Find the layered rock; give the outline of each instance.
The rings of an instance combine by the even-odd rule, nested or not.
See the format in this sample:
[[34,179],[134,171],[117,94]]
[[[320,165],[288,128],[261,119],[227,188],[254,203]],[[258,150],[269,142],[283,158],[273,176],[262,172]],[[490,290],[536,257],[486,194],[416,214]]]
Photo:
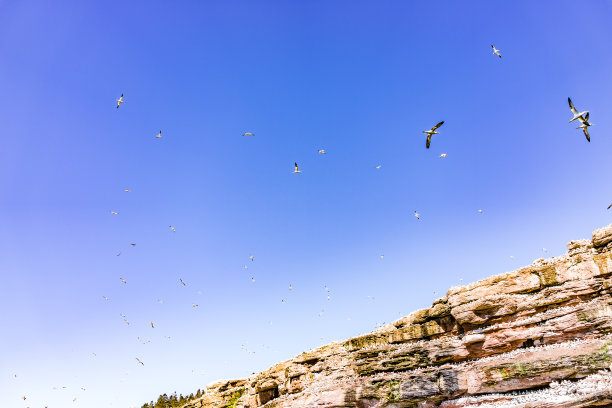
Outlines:
[[591,240],[572,241],[568,245],[568,253],[559,257],[538,260],[528,267],[451,289],[428,309],[423,309],[371,333],[328,345],[302,354],[246,379],[219,382],[209,385],[203,397],[188,404],[185,408],[246,408],[401,407],[573,407],[612,406],[612,293],[612,225],[594,232]]

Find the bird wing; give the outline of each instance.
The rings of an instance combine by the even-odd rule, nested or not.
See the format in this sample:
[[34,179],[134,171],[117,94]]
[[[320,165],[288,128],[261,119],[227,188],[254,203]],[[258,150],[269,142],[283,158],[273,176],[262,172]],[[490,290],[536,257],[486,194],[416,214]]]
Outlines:
[[494,45],[491,45],[492,49],[494,49],[495,51],[495,49]]
[[426,145],[427,150],[430,146],[432,134],[430,132],[427,137],[426,144]]
[[295,171],[298,171],[298,166],[297,162],[294,163],[295,169]]
[[440,122],[434,126],[431,130],[434,131],[444,124],[444,121],[442,121]]
[[608,210],[612,208],[612,204],[610,204],[607,208]]
[[570,109],[573,112],[571,113],[577,114],[578,112],[574,105],[573,104],[570,98],[568,96],[568,101]]
[[585,126],[583,129],[583,131],[588,142],[590,142],[590,136],[588,131],[588,127]]

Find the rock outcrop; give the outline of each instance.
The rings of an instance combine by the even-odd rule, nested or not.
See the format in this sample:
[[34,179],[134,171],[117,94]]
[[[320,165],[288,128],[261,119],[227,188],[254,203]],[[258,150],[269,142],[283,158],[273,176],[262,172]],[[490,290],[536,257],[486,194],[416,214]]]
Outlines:
[[464,407],[571,407],[612,406],[612,225],[593,232],[592,240],[571,241],[568,245],[568,253],[560,257],[536,260],[531,266],[448,290],[446,297],[436,300],[430,308],[419,310],[391,324],[370,333],[303,353],[249,378],[212,383],[201,398],[189,403],[185,408],[295,408],[354,407],[358,408],[391,407],[455,408]]

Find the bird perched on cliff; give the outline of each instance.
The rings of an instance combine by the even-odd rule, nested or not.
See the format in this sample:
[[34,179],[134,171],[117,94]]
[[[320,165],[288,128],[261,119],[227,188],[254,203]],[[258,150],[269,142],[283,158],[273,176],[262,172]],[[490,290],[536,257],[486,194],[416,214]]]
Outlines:
[[491,46],[493,50],[493,54],[499,56],[497,57],[501,58],[500,50],[496,49],[493,44],[492,46],[491,44]]
[[143,366],[144,366],[144,363],[138,358],[136,358],[137,362]]
[[124,99],[123,101],[124,96],[123,93],[122,93],[119,99],[116,99],[117,103],[117,104],[116,108],[118,109],[123,102],[124,104]]
[[159,132],[155,137],[159,139],[162,138],[162,131],[160,130]]
[[179,279],[180,283],[184,286],[186,286],[186,284],[180,277]]
[[581,117],[589,113],[589,111],[586,111],[578,112],[571,100],[572,99],[568,97],[568,101],[570,109],[573,114],[573,116],[571,120],[570,118],[570,123],[575,120],[580,118],[580,121],[584,123],[584,119]]
[[294,165],[294,169],[293,173],[301,173],[301,171],[299,170],[297,162],[295,162]]
[[319,149],[318,152],[320,154],[326,154],[326,151],[323,149]]
[[126,280],[125,280],[122,278],[120,278],[120,281],[125,284],[127,283]]
[[429,130],[428,130],[422,132],[427,134],[426,145],[427,150],[430,146],[431,140],[432,135],[436,134],[440,134],[436,130],[445,123],[443,122],[445,121],[441,121]]
[[241,135],[243,136],[254,136],[254,134],[249,132],[246,132]]
[[420,220],[420,216],[418,212],[415,210],[414,213],[415,217],[419,220]]

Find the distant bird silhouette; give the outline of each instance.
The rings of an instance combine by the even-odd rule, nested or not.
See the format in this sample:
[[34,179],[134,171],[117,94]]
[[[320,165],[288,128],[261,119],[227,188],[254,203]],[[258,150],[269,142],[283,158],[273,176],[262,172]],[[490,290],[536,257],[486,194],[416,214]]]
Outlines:
[[159,139],[162,138],[162,131],[160,130],[159,132],[155,137]]
[[171,225],[168,227],[173,231],[171,232],[175,232],[175,228]]
[[197,304],[192,304],[192,308],[193,306],[194,308],[200,306]]
[[588,142],[590,142],[590,136],[588,131],[588,127],[593,125],[594,124],[588,122],[589,117],[589,113],[587,112],[584,118],[580,117],[579,120],[580,120],[582,124],[578,127],[575,129],[582,129],[585,136]]
[[117,104],[116,108],[118,109],[123,102],[124,104],[123,97],[124,97],[123,93],[122,93],[119,99],[116,99],[117,103]]
[[152,322],[150,322],[151,327],[154,328],[155,328],[154,323]]
[[415,217],[420,220],[420,216],[418,212],[415,210],[414,213]]
[[242,136],[254,136],[254,134],[249,132],[245,132],[247,133],[243,133]]
[[492,46],[491,44],[491,46],[493,50],[493,54],[499,56],[497,57],[501,58],[500,50],[496,49],[493,44]]
[[381,165],[377,165],[376,167],[375,165],[375,169],[380,169],[381,167]]
[[143,366],[144,366],[144,363],[138,358],[136,358],[137,362]]
[[253,262],[254,261],[254,257],[251,253],[250,256],[249,255],[251,261]]
[[301,171],[299,170],[297,162],[296,163],[295,161],[294,166],[295,167],[293,173],[301,173]]
[[436,130],[445,123],[443,122],[445,121],[441,121],[429,130],[422,132],[427,134],[426,145],[427,150],[430,146],[431,140],[432,135],[436,134],[440,134]]
[[109,212],[113,215],[118,215],[118,212],[112,211]]
[[123,191],[127,192],[130,192],[130,189],[126,189]]
[[326,151],[323,149],[319,149],[318,152],[320,154],[326,154]]
[[180,277],[179,279],[180,283],[184,286],[186,286],[186,284]]
[[612,208],[612,204],[610,204],[607,208],[608,210]]
[[440,158],[445,158],[448,156],[446,155],[448,154],[444,153],[440,155]]
[[128,283],[122,278],[120,278],[120,281],[125,284]]

